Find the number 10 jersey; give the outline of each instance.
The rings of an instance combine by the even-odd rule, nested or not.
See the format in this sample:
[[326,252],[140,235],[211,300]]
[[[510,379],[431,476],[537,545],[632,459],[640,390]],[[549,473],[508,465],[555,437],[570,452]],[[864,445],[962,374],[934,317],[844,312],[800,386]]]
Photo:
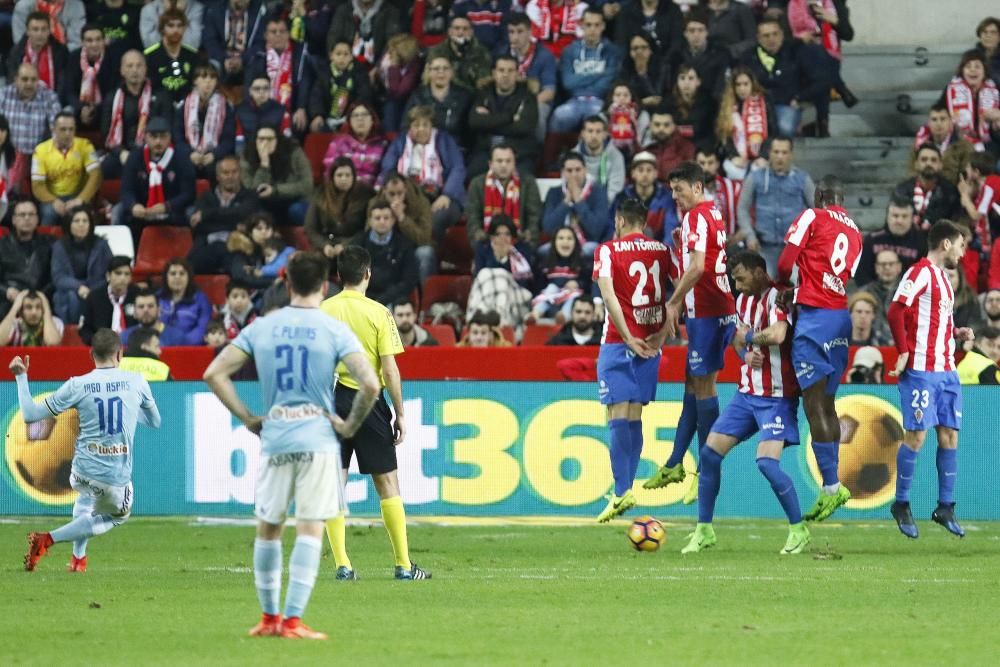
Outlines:
[[[634,233],[621,238],[605,242],[595,250],[593,278],[610,277],[613,283],[615,295],[621,307],[627,327],[634,337],[644,338],[660,330],[665,322],[665,286],[670,260],[668,249],[662,242],[648,238],[640,233]],[[623,339],[608,315],[606,319],[601,343],[624,343]]]

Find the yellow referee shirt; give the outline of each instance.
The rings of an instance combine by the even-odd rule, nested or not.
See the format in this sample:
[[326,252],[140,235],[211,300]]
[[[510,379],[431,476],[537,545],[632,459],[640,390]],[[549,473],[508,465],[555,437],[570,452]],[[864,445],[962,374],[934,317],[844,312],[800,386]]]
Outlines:
[[54,140],[50,139],[37,144],[32,157],[31,180],[45,182],[50,192],[57,197],[71,197],[77,195],[82,189],[87,181],[88,173],[101,167],[94,147],[90,141],[83,138],[75,137],[69,151],[63,152],[55,146]]
[[[326,313],[348,325],[360,342],[379,379],[381,387],[386,387],[382,372],[381,356],[402,354],[404,348],[392,314],[384,305],[354,290],[345,290],[323,302],[320,308]],[[358,389],[358,384],[342,362],[337,369],[340,383],[349,388]]]

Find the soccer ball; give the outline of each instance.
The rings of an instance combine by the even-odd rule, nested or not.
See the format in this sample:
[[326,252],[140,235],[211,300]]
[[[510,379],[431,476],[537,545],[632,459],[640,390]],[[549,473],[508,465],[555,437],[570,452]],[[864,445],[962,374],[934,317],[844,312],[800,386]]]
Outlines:
[[25,424],[19,411],[14,414],[6,429],[5,457],[8,470],[19,488],[31,498],[42,503],[54,505],[71,504],[76,496],[70,484],[70,472],[76,439],[79,429],[79,418],[76,409],[61,413],[57,418],[44,420],[33,424]]
[[649,515],[635,519],[628,529],[627,536],[630,544],[634,550],[650,552],[658,550],[665,539],[665,531],[661,522]]

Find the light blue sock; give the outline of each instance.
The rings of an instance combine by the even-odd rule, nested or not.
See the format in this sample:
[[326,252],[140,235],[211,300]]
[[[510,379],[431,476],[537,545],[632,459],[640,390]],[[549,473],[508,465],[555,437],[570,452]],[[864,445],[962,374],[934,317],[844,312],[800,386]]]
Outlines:
[[300,534],[296,539],[289,561],[289,579],[285,602],[285,618],[301,618],[309,601],[318,573],[321,554],[321,539]]
[[820,471],[823,484],[824,487],[838,485],[839,481],[838,467],[839,461],[838,442],[819,442],[813,441],[812,446],[817,465]]
[[942,504],[955,504],[955,487],[957,479],[957,449],[948,449],[939,447],[937,450],[936,460],[938,473],[939,493],[938,503]]
[[101,535],[109,531],[124,520],[120,519],[114,519],[109,515],[99,515],[87,514],[76,518],[67,524],[51,532],[51,536],[54,542],[61,542],[85,540],[91,537]]
[[635,480],[643,446],[643,439],[642,424],[641,420],[629,421],[631,450],[630,457],[630,479],[632,483]]
[[621,497],[631,487],[630,472],[630,461],[632,453],[630,427],[627,419],[613,419],[609,422],[610,434],[610,453],[611,465],[614,482],[614,495]]
[[713,519],[716,500],[720,489],[721,479],[721,464],[724,457],[705,445],[700,450],[699,458],[701,469],[698,479],[698,523],[711,523]]
[[704,399],[696,400],[697,420],[697,429],[699,442],[699,446],[703,447],[707,444],[709,433],[720,413],[718,396],[714,396]]
[[[84,516],[88,516],[92,514],[95,507],[95,500],[92,496],[80,494],[74,504],[73,513],[74,519]],[[77,559],[86,557],[86,550],[89,539],[85,537],[73,540],[73,554]]]
[[897,469],[896,484],[896,501],[902,503],[908,503],[910,500],[910,491],[914,475],[915,466],[918,456],[918,452],[901,443],[898,450],[896,460]]
[[780,463],[777,459],[766,457],[757,458],[757,465],[761,472],[769,482],[791,525],[802,521],[801,510],[793,481],[780,467]]
[[282,566],[282,549],[281,540],[267,540],[256,538],[253,551],[255,585],[262,610],[265,614],[275,615],[279,613]]
[[672,452],[666,463],[666,467],[672,467],[681,463],[698,428],[698,416],[695,394],[685,392],[683,400],[681,414],[675,432]]

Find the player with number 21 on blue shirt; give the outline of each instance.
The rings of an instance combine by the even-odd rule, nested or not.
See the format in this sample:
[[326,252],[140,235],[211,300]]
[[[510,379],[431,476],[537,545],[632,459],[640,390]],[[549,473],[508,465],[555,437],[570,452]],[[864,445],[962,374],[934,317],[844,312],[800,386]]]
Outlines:
[[[287,264],[290,305],[252,322],[214,359],[203,377],[222,403],[252,432],[261,436],[262,454],[256,486],[255,514],[258,521],[253,560],[256,587],[263,619],[250,631],[250,636],[279,636],[292,639],[327,639],[301,622],[318,573],[325,521],[338,515],[344,507],[339,437],[350,437],[356,432],[374,405],[380,386],[355,334],[343,323],[324,314],[319,307],[327,290],[328,260],[317,252],[295,252]],[[254,416],[240,398],[230,377],[252,358],[257,367],[265,416]],[[360,386],[347,418],[337,418],[334,408],[335,368],[342,361]],[[295,501],[297,537],[289,561],[289,580],[283,616],[279,610],[282,573],[282,530],[291,502]]]
[[133,501],[132,471],[134,439],[138,422],[158,429],[161,419],[148,383],[140,374],[118,369],[122,356],[122,346],[118,333],[106,328],[97,330],[92,339],[91,356],[96,368],[85,375],[71,378],[39,404],[35,403],[30,391],[27,374],[31,357],[14,356],[9,366],[17,381],[19,407],[25,423],[33,423],[53,418],[75,407],[79,416],[79,430],[71,467],[70,484],[80,494],[74,504],[72,521],[51,532],[33,532],[28,535],[29,549],[24,559],[25,570],[34,571],[39,561],[54,543],[73,542],[73,555],[68,568],[73,572],[85,572],[87,568],[86,548],[89,538],[106,533],[129,518]]

